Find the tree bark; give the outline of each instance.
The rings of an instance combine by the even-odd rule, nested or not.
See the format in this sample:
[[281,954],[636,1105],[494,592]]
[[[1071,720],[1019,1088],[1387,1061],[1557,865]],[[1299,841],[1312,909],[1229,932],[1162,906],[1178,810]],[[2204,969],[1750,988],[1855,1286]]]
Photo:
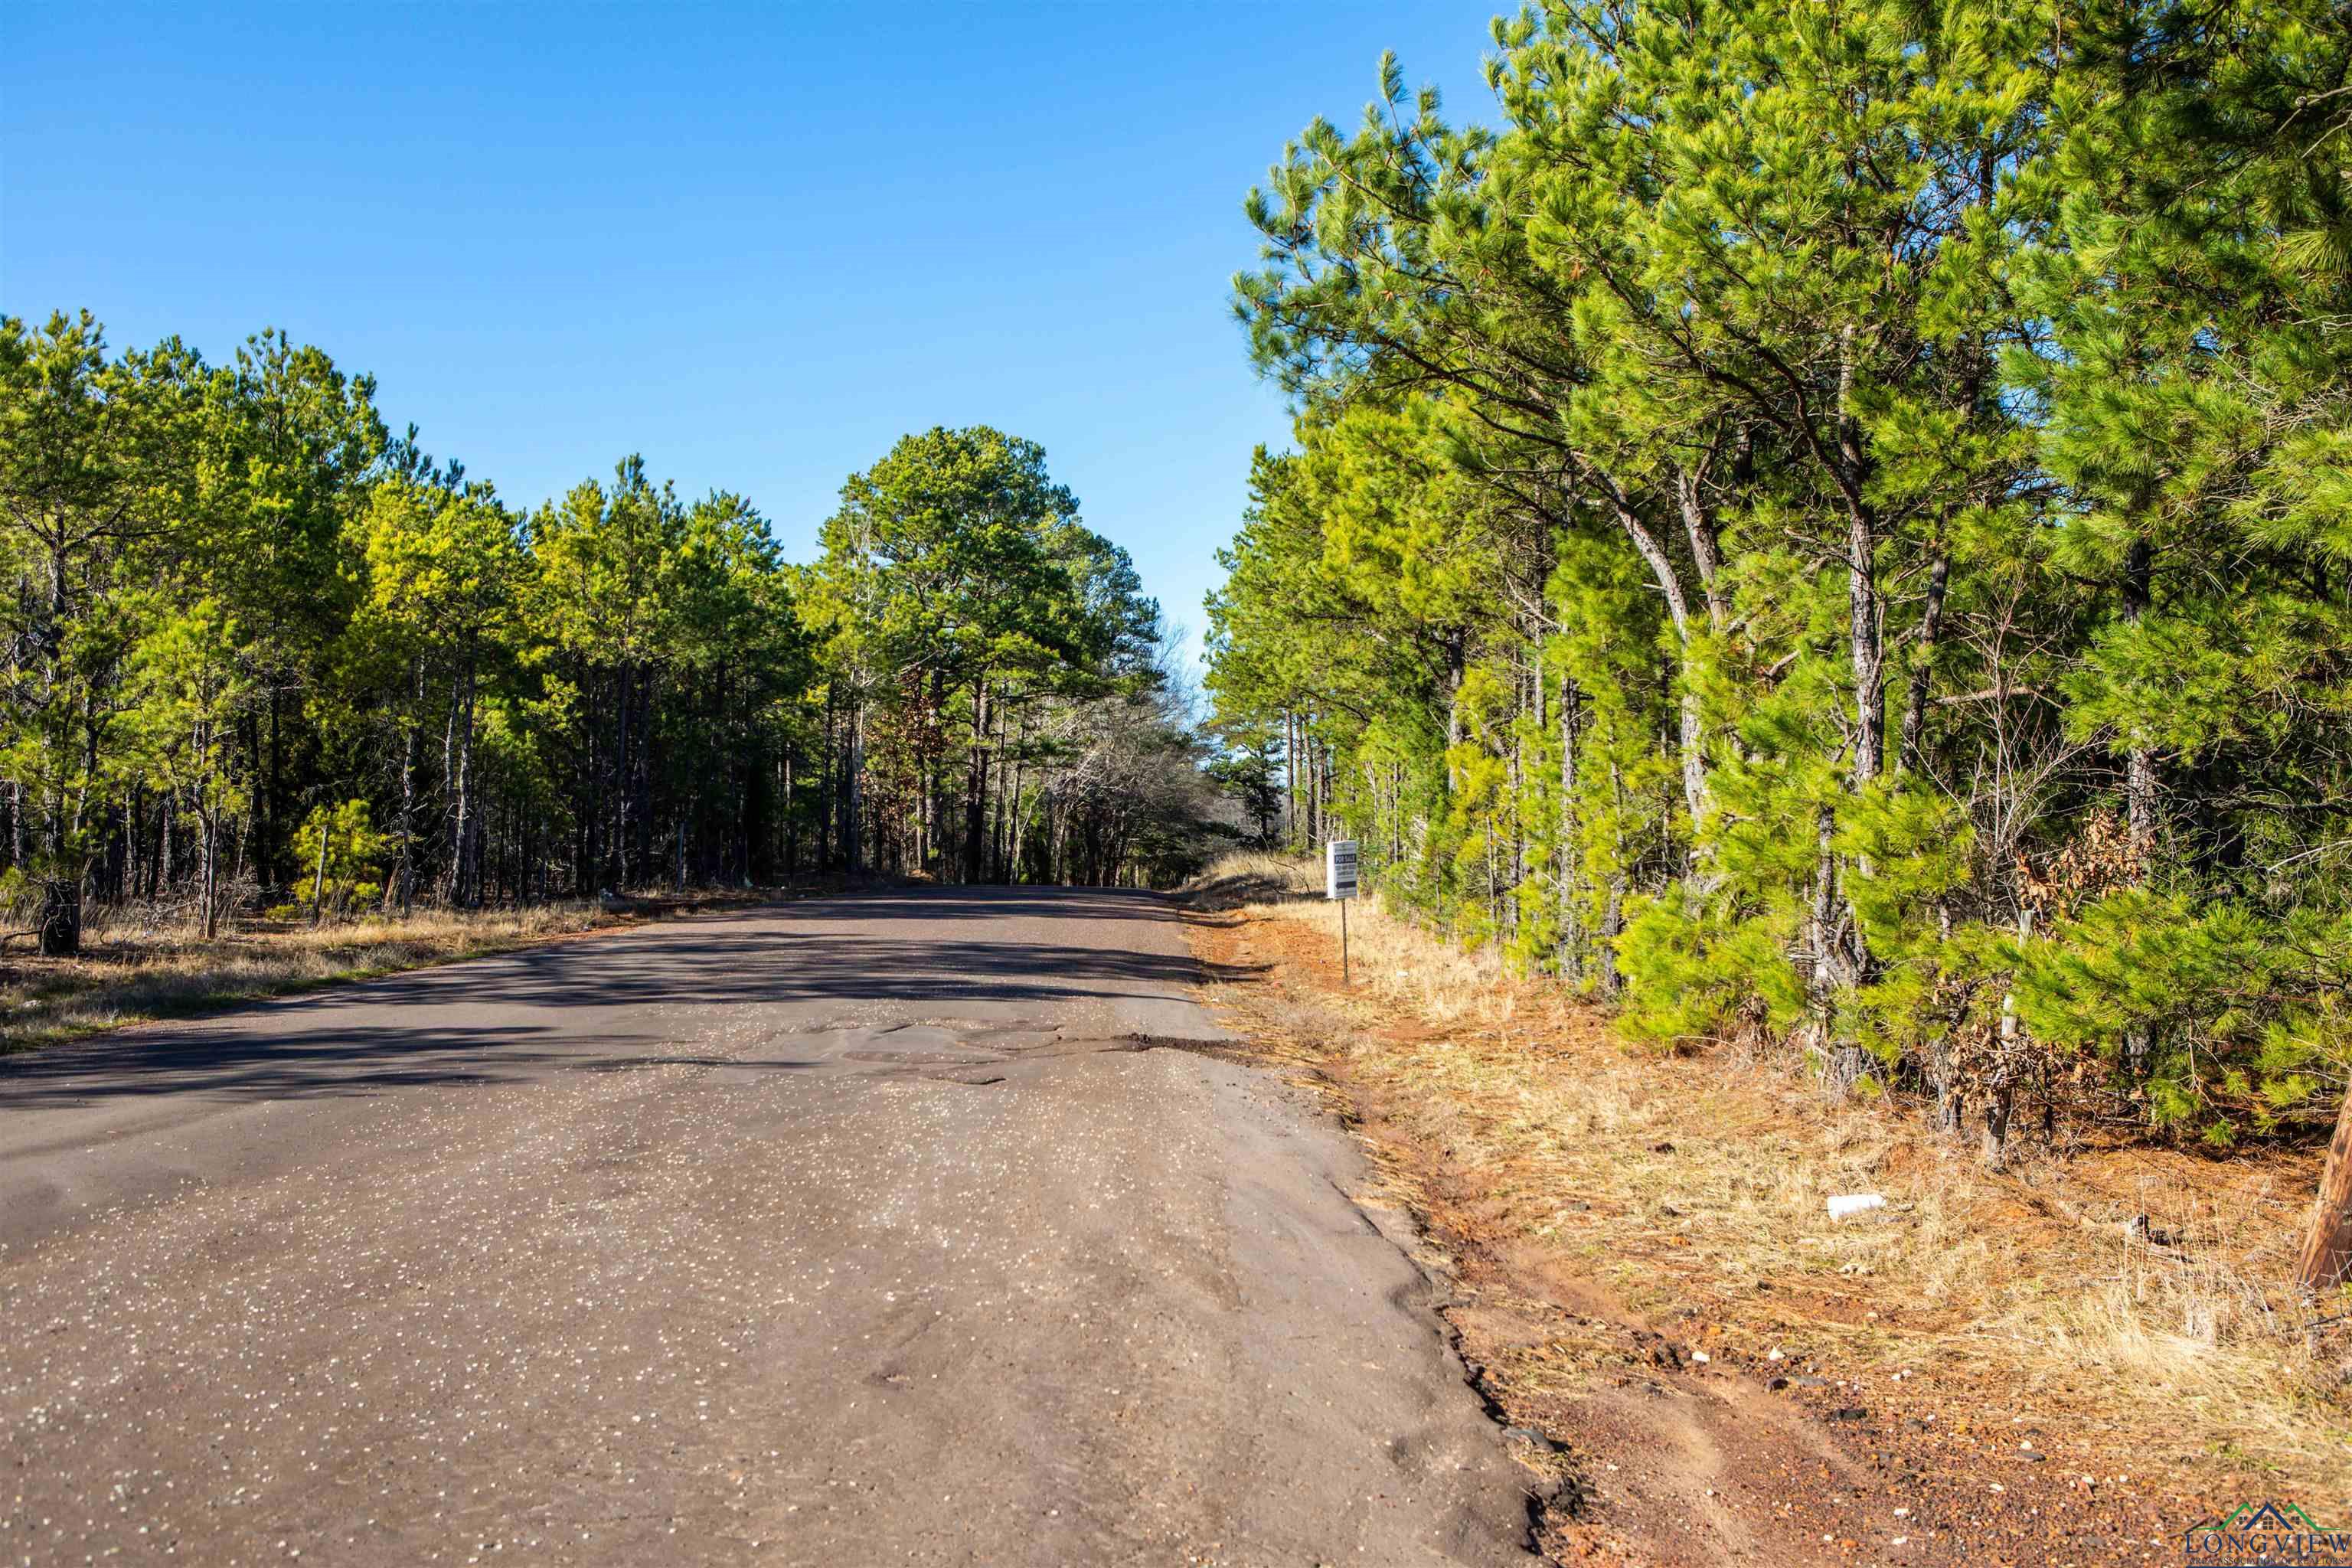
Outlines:
[[827,689],[823,740],[819,758],[821,773],[816,868],[820,876],[830,873],[834,867],[835,832],[837,819],[836,793],[836,760],[838,749],[835,701],[831,686]]
[[1855,563],[1849,573],[1851,661],[1855,683],[1855,730],[1852,779],[1858,785],[1874,781],[1883,770],[1885,749],[1884,654],[1881,630],[1883,609],[1872,563],[1875,540],[1874,523],[1867,509],[1856,507],[1850,511],[1847,548]]
[[1024,806],[1026,780],[1027,742],[1030,721],[1030,708],[1025,704],[1022,708],[1020,726],[1013,742],[1013,770],[1008,800],[1007,858],[1008,880],[1018,885],[1024,879]]
[[[275,886],[276,856],[283,843],[290,853],[284,820],[281,723],[282,692],[274,678],[269,686],[269,720],[266,777],[261,794],[262,810],[258,859],[261,882],[266,886]],[[298,868],[289,874],[299,875]]]
[[314,906],[312,925],[315,930],[322,924],[324,910],[324,897],[330,843],[331,837],[331,819],[322,819],[320,841],[315,868],[313,899]]
[[[2158,788],[2153,751],[2137,741],[2127,752],[2126,786],[2126,831],[2134,862],[2134,879],[2145,880],[2154,845]],[[2127,551],[2123,592],[2126,620],[2137,626],[2151,603],[2152,564],[2150,547],[2145,539],[2136,539]],[[2125,1051],[2129,1075],[2135,1082],[2145,1079],[2153,1042],[2151,1030],[2144,1024],[2136,1024],[2125,1031]]]
[[[418,741],[417,728],[413,712],[403,723],[404,739],[401,769],[400,842],[396,872],[399,904],[404,919],[411,912],[415,872],[414,820]],[[424,689],[424,667],[421,658],[414,665],[415,699],[421,705]]]
[[2339,1112],[2295,1271],[2298,1288],[2315,1295],[2330,1291],[2352,1274],[2352,1084],[2348,1086]]
[[[2126,754],[2126,818],[2131,849],[2143,864],[2153,847],[2157,793],[2153,752],[2136,741]],[[2152,563],[2150,547],[2145,540],[2135,540],[2127,551],[2123,594],[2126,622],[2136,626],[2142,620],[2151,602]]]
[[843,819],[841,834],[845,871],[853,879],[859,875],[862,866],[862,841],[861,802],[865,752],[866,710],[862,702],[854,709],[850,721],[849,742],[843,793]]
[[217,834],[215,813],[207,807],[199,811],[202,833],[202,863],[200,883],[201,911],[200,916],[200,930],[203,939],[208,942],[216,936],[216,848]]
[[[1614,483],[1603,477],[1603,483],[1618,522],[1644,561],[1665,600],[1678,646],[1684,649],[1685,671],[1693,636],[1687,596],[1677,570],[1660,542]],[[1711,815],[1712,798],[1704,755],[1704,731],[1697,694],[1687,689],[1687,679],[1677,703],[1677,742],[1685,798],[1695,829],[1704,826]]]
[[478,807],[473,781],[473,762],[475,733],[475,662],[469,655],[460,677],[457,700],[457,721],[458,732],[456,787],[456,822],[454,853],[453,901],[460,908],[473,908],[478,900],[479,867]]
[[1675,490],[1707,612],[1710,630],[1719,633],[1729,619],[1729,606],[1721,593],[1719,541],[1715,521],[1706,505],[1700,490],[1700,475],[1679,463],[1675,469]]
[[1557,852],[1558,968],[1573,984],[1583,979],[1585,948],[1579,900],[1580,888],[1580,819],[1577,803],[1579,714],[1576,688],[1570,677],[1562,676],[1558,706],[1560,752],[1559,784],[1560,795]]
[[794,807],[794,783],[796,749],[788,740],[783,748],[782,761],[782,806],[783,846],[783,883],[788,890],[792,888],[796,875],[799,826],[798,816]]
[[1853,407],[1855,348],[1851,327],[1843,334],[1835,429],[1837,447],[1836,466],[1847,511],[1846,557],[1849,571],[1850,653],[1855,686],[1853,784],[1875,781],[1884,768],[1885,729],[1884,653],[1884,605],[1875,575],[1876,513],[1865,499],[1872,467]]
[[151,889],[151,898],[160,900],[172,884],[173,875],[172,837],[176,792],[166,788],[159,802],[155,872]]
[[1600,994],[1603,999],[1615,1000],[1622,988],[1615,942],[1622,933],[1623,925],[1622,910],[1627,879],[1621,870],[1612,873],[1608,887],[1601,918],[1597,953]]
[[1932,658],[1937,643],[1949,572],[1949,555],[1939,552],[1931,562],[1926,603],[1919,629],[1919,649],[1910,680],[1898,741],[1898,765],[1912,772],[1924,771],[1920,752],[1924,736],[1924,721],[1932,681]]
[[1832,996],[1842,982],[1835,931],[1835,894],[1834,815],[1826,804],[1817,808],[1815,827],[1817,849],[1814,883],[1809,913],[1812,958],[1810,990],[1826,1040]]
[[1295,853],[1307,847],[1307,829],[1306,826],[1302,773],[1305,748],[1303,721],[1295,714],[1286,714],[1288,738],[1286,743],[1286,783],[1287,794],[1286,811],[1286,844]]
[[625,665],[614,673],[617,694],[617,724],[614,767],[616,820],[609,853],[612,861],[613,892],[625,892],[629,875],[632,789],[630,768],[630,681]]
[[988,788],[988,755],[987,738],[989,684],[984,679],[973,682],[971,732],[967,766],[963,859],[964,880],[969,884],[981,882],[984,875],[983,858],[986,847],[986,809]]

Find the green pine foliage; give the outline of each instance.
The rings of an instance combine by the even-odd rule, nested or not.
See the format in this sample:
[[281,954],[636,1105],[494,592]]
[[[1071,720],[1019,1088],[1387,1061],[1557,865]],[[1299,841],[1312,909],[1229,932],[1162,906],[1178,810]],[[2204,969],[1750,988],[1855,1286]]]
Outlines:
[[1246,203],[1264,250],[1234,290],[1255,363],[1295,398],[1297,450],[1256,458],[1252,503],[1211,610],[1209,693],[1227,731],[1285,735],[1296,842],[1347,832],[1391,900],[1614,1001],[1635,1037],[1783,1045],[1842,1084],[1932,1095],[1946,1121],[2005,1133],[2024,1101],[2225,1141],[2331,1118],[2352,1073],[2352,19],[2316,0],[2051,0],[2043,5],[1660,5],[1555,0],[1496,24],[1496,129],[1458,128],[1389,60],[1356,132],[1313,121]]
[[1217,840],[1216,805],[1157,616],[1122,551],[1085,527],[1035,446],[982,429],[917,436],[846,486],[820,563],[786,563],[760,511],[735,493],[685,499],[634,458],[529,512],[386,427],[368,378],[346,376],[324,353],[267,331],[215,367],[177,341],[115,356],[88,313],[0,323],[0,623],[7,651],[0,731],[0,899],[78,880],[90,900],[187,912],[206,934],[251,911],[483,907],[656,887],[768,884],[878,868],[964,879],[1168,882],[1185,876]]

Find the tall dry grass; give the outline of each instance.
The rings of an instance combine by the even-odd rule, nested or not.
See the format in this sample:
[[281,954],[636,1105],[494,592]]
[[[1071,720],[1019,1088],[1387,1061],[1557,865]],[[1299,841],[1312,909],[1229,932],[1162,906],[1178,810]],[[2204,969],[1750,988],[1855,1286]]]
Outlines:
[[[1402,1005],[1433,1020],[1501,1025],[1508,1021],[1524,990],[1491,951],[1471,952],[1387,910],[1375,896],[1350,900],[1348,933],[1352,973],[1357,985],[1369,996]],[[1183,889],[1183,897],[1198,908],[1240,911],[1246,919],[1272,916],[1328,927],[1336,950],[1340,917],[1337,905],[1326,900],[1321,868],[1309,860],[1256,851],[1225,856]]]
[[[2147,1429],[2172,1428],[2181,1442],[2337,1483],[2352,1474],[2352,1335],[2340,1324],[2315,1331],[2285,1287],[2294,1227],[2310,1190],[2311,1163],[2291,1156],[2228,1162],[2149,1145],[2045,1150],[1998,1173],[1895,1102],[1832,1098],[1796,1067],[1721,1054],[1664,1055],[1616,1039],[1601,1011],[1552,982],[1513,975],[1493,955],[1469,953],[1365,898],[1349,911],[1355,986],[1289,1002],[1289,1026],[1316,1033],[1363,1102],[1420,1148],[1436,1151],[1498,1240],[1544,1254],[1643,1313],[1710,1311],[1736,1352],[1829,1355],[1887,1379],[1929,1367],[2009,1378],[2059,1406],[2116,1410]],[[1311,934],[1326,986],[1336,954],[1337,920],[1313,865],[1258,856],[1220,865],[1201,880],[1212,906]],[[1877,1193],[1888,1206],[1864,1219],[1832,1222],[1827,1197]]]

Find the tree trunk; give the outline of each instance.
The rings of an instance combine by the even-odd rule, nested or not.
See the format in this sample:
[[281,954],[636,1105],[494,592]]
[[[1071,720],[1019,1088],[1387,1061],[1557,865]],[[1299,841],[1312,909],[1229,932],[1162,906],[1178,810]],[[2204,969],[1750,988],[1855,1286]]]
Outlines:
[[996,774],[991,829],[992,880],[1000,883],[1013,882],[1011,844],[1013,792],[1019,771],[1011,742],[1011,724],[1007,703],[1000,700],[994,761]]
[[615,752],[614,768],[615,820],[608,853],[613,892],[625,893],[628,883],[632,793],[630,769],[631,711],[629,674],[625,667],[614,673],[617,701]]
[[641,670],[633,683],[636,704],[635,727],[636,742],[629,777],[633,795],[632,813],[636,833],[635,863],[646,868],[642,874],[649,878],[656,861],[652,792],[652,752],[653,725],[651,710],[656,681],[653,673]]
[[1710,629],[1719,633],[1729,619],[1730,608],[1721,591],[1721,555],[1716,521],[1705,504],[1698,474],[1678,463],[1674,469],[1674,489],[1707,612]]
[[856,705],[850,718],[849,745],[845,774],[841,838],[845,873],[854,879],[860,874],[862,864],[862,780],[865,754],[866,711],[863,704]]
[[1307,815],[1307,787],[1305,771],[1308,765],[1306,720],[1297,714],[1286,715],[1289,737],[1286,743],[1286,846],[1293,852],[1302,852],[1311,846],[1311,833]]
[[2338,1116],[2295,1271],[2295,1281],[2301,1289],[2317,1296],[2332,1290],[2352,1275],[2352,1085],[2348,1085]]
[[[259,879],[265,886],[275,887],[276,856],[287,837],[284,821],[281,719],[282,693],[274,678],[269,685],[268,739],[265,777],[261,796],[262,806],[258,850]],[[299,869],[289,871],[289,876],[298,875]]]
[[[1676,568],[1657,538],[1613,482],[1601,476],[1618,523],[1643,558],[1664,598],[1678,647],[1683,649],[1685,670],[1694,634],[1686,593]],[[1697,693],[1688,688],[1687,674],[1677,702],[1677,743],[1685,800],[1695,828],[1703,826],[1712,815],[1711,787],[1704,757],[1704,731]]]
[[79,879],[58,879],[46,882],[37,917],[38,952],[44,956],[71,956],[80,951],[82,921],[82,888]]
[[1939,1131],[1953,1137],[1960,1136],[1965,1123],[1965,1097],[1958,1084],[1956,1067],[1949,1060],[1938,1058],[1930,1078],[1936,1095],[1935,1124]]
[[835,829],[837,819],[836,759],[839,752],[835,699],[832,689],[828,685],[821,756],[821,796],[818,818],[817,869],[820,875],[830,873],[834,867]]
[[[414,710],[403,724],[404,736],[401,769],[400,842],[396,875],[400,910],[404,919],[412,910],[415,869],[414,818],[418,744],[418,734]],[[424,689],[424,665],[420,658],[413,667],[415,702],[421,705]]]
[[[457,780],[456,750],[459,711],[459,695],[457,685],[453,680],[449,702],[446,711],[442,766],[440,777],[443,806],[446,817],[454,823],[454,804],[452,797]],[[440,897],[446,909],[457,902],[459,856],[454,830],[449,852],[439,876]]]
[[460,678],[457,699],[457,749],[456,787],[454,903],[460,908],[474,908],[479,893],[478,812],[472,770],[475,736],[475,663],[469,655]]
[[172,840],[174,798],[174,791],[166,789],[159,801],[154,874],[151,886],[151,899],[161,900],[172,882]]
[[1817,807],[1815,879],[1809,914],[1811,952],[1811,990],[1823,1029],[1827,1030],[1833,993],[1854,979],[1843,959],[1837,919],[1837,858],[1833,847],[1835,826],[1833,809],[1825,805]]
[[143,900],[151,897],[146,889],[146,855],[144,851],[147,795],[144,781],[133,780],[127,806],[125,855],[127,859],[128,895],[131,900]]
[[86,687],[79,700],[79,724],[83,740],[83,764],[75,792],[75,803],[72,819],[72,833],[76,842],[79,842],[87,821],[90,790],[98,776],[99,762],[99,729],[93,706],[94,693]]
[[200,807],[201,837],[200,931],[203,939],[208,942],[215,938],[217,911],[216,881],[217,837],[216,812]]
[[1022,711],[1021,723],[1014,741],[1013,771],[1007,808],[1009,820],[1007,850],[1008,879],[1015,884],[1023,881],[1024,821],[1023,814],[1026,774],[1027,738],[1030,720],[1028,708],[1024,705]]
[[1584,948],[1580,903],[1580,823],[1577,799],[1579,713],[1576,689],[1570,678],[1562,676],[1558,706],[1560,752],[1559,783],[1560,800],[1558,826],[1557,868],[1558,968],[1573,984],[1583,979]]
[[1874,527],[1867,510],[1858,507],[1851,510],[1847,547],[1854,562],[1849,572],[1850,651],[1855,686],[1854,752],[1852,777],[1856,785],[1874,781],[1882,771],[1885,750],[1885,713],[1882,626],[1883,607],[1874,573]]
[[794,806],[796,748],[788,741],[783,749],[782,762],[782,806],[783,838],[782,883],[789,891],[796,876],[799,821]]
[[1987,1094],[1983,1135],[1983,1152],[1986,1168],[1996,1171],[2005,1168],[2013,1104],[2013,1088],[2005,1081],[1994,1085]]
[[986,812],[988,776],[987,725],[989,721],[989,688],[986,679],[974,681],[971,742],[968,757],[963,853],[963,879],[968,883],[979,883],[984,877],[983,855],[986,846]]
[[1911,677],[1898,741],[1898,766],[1913,772],[1925,771],[1921,752],[1924,738],[1925,717],[1932,681],[1932,659],[1937,642],[1949,572],[1949,557],[1939,551],[1930,564],[1927,598],[1919,630],[1919,644]]
[[[2126,754],[2126,830],[2134,861],[2133,874],[2137,879],[2145,879],[2154,844],[2158,789],[2152,749],[2136,741]],[[2137,626],[2151,602],[2152,553],[2145,539],[2135,540],[2127,552],[2123,594],[2127,621]],[[2145,1080],[2153,1040],[2147,1026],[2137,1023],[2126,1030],[2124,1043],[2128,1075],[2134,1083]]]
[[314,907],[312,926],[315,930],[322,923],[324,911],[324,896],[331,829],[331,819],[322,818],[320,847],[316,863],[313,895]]
[[1884,655],[1884,605],[1875,574],[1876,514],[1865,499],[1873,468],[1853,407],[1855,350],[1853,328],[1847,328],[1842,342],[1839,393],[1835,426],[1838,477],[1845,497],[1847,516],[1846,561],[1849,574],[1850,654],[1855,685],[1853,781],[1857,785],[1876,780],[1884,767],[1885,728]]
[[[2153,847],[2157,797],[2154,757],[2151,749],[2135,740],[2126,757],[2126,817],[2131,848],[2145,871],[2145,862]],[[2123,595],[2126,622],[2136,626],[2143,619],[2152,599],[2152,558],[2149,544],[2143,539],[2134,541],[2126,553]]]
[[1622,911],[1627,879],[1620,869],[1612,874],[1607,889],[1596,955],[1599,976],[1599,992],[1602,998],[1612,1000],[1618,996],[1622,984],[1614,942],[1623,930]]

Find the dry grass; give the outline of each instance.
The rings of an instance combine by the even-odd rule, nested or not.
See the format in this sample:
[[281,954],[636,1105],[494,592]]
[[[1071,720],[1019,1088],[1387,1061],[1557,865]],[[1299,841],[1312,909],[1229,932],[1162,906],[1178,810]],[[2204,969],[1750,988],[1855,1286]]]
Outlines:
[[[1336,994],[1336,918],[1307,868],[1222,867],[1208,879],[1271,893],[1234,907],[1248,925],[1234,935],[1262,963],[1274,948],[1320,984],[1276,1008],[1276,1026],[1318,1037],[1364,1113],[1423,1151],[1479,1238],[1577,1288],[1599,1287],[1636,1318],[1706,1318],[1732,1356],[1815,1359],[1880,1379],[1931,1377],[2159,1442],[2162,1458],[2199,1465],[2251,1463],[2340,1494],[2352,1457],[2352,1344],[2343,1325],[2314,1334],[2284,1288],[2294,1229],[2315,1177],[2315,1159],[2292,1153],[2221,1161],[2164,1149],[2118,1146],[2044,1152],[1997,1173],[1898,1106],[1829,1099],[1801,1070],[1715,1055],[1666,1056],[1622,1045],[1596,1009],[1549,984],[1516,977],[1360,900],[1349,915],[1356,988]],[[1832,1223],[1824,1200],[1844,1192],[1883,1194],[1885,1211]]]
[[[1492,952],[1469,952],[1385,911],[1376,899],[1355,900],[1348,916],[1351,970],[1356,984],[1367,995],[1406,1006],[1432,1021],[1507,1024],[1526,987],[1514,982]],[[1271,915],[1328,927],[1336,950],[1339,917],[1335,905],[1325,900],[1320,868],[1311,862],[1261,852],[1226,856],[1184,889],[1188,901],[1200,908],[1241,911],[1252,919]]]
[[115,911],[86,931],[84,953],[74,959],[11,956],[0,964],[0,1053],[24,1050],[136,1023],[184,1016],[225,1005],[507,951],[598,929],[629,925],[671,906],[636,906],[614,912],[592,902],[568,902],[520,910],[471,912],[419,910],[407,919],[378,917],[336,921],[314,930],[305,923],[249,921],[206,943],[187,920],[150,925]]

